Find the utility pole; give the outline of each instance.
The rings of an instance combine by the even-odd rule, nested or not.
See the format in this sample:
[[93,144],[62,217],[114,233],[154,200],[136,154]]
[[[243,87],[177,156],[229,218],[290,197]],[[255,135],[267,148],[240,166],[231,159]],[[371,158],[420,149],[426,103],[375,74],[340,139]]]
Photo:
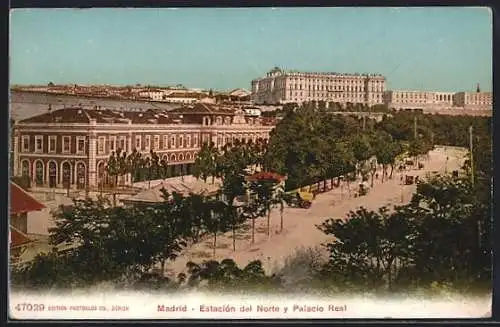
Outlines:
[[471,182],[473,186],[474,184],[474,168],[473,145],[473,129],[472,124],[469,128],[469,136],[470,154],[470,158],[471,176]]
[[415,114],[414,119],[414,139],[417,139],[417,117]]

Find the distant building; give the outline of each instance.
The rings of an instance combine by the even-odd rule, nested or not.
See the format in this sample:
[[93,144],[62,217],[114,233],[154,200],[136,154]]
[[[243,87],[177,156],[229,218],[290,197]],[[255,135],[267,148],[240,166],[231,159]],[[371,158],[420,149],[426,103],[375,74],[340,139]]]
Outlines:
[[428,107],[439,108],[437,107],[446,108],[450,108],[454,105],[453,100],[454,92],[432,92],[426,91],[404,90],[391,90],[384,92],[383,101],[390,109],[417,109],[415,108],[423,109]]
[[458,109],[473,110],[492,110],[492,92],[440,92],[420,91],[398,90],[385,91],[383,99],[385,103],[389,108],[397,110],[409,109],[448,110]]
[[252,81],[252,95],[253,99],[256,104],[279,104],[295,102],[300,103],[311,101],[313,100],[318,101],[345,103],[361,103],[370,105],[383,103],[383,93],[385,90],[386,78],[378,74],[354,74],[334,73],[312,72],[286,72],[276,67],[264,77],[256,79]]
[[261,115],[261,110],[257,108],[247,108],[243,109],[247,115],[252,116],[260,117]]
[[454,101],[457,106],[464,107],[465,109],[476,110],[491,110],[493,103],[493,96],[492,92],[459,92],[454,95]]
[[[189,174],[196,155],[203,142],[213,142],[219,147],[236,139],[246,140],[268,139],[270,131],[274,128],[273,120],[264,120],[237,108],[206,103],[199,103],[168,111],[162,110],[134,111],[99,109],[67,108],[51,111],[16,122],[13,127],[13,176],[30,176],[33,187],[40,187],[82,189],[94,189],[111,182],[106,173],[105,167],[111,153],[119,148],[129,154],[134,148],[147,157],[152,150],[169,163],[174,175]],[[131,183],[131,176],[126,176],[119,181],[122,185]]]

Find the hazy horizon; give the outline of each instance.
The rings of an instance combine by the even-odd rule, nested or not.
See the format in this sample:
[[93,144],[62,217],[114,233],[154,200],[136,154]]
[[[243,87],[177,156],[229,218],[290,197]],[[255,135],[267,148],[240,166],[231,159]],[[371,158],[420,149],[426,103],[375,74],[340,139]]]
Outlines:
[[238,88],[250,89],[251,80],[262,76],[275,66],[288,70],[353,73],[379,73],[387,77],[387,89],[442,91],[458,91],[475,90],[476,83],[480,83],[482,91],[492,91],[492,16],[489,8],[434,7],[422,8],[246,8],[122,9],[17,9],[11,11],[10,38],[10,71],[11,85],[86,84],[173,86],[179,84],[192,88],[227,90]]

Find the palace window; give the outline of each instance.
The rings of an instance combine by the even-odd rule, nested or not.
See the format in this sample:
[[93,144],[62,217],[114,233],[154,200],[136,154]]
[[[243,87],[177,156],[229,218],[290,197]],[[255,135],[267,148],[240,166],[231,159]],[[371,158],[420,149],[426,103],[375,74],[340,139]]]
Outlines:
[[168,135],[163,135],[163,149],[167,149],[168,147]]
[[127,152],[127,143],[126,136],[121,136],[120,138],[119,145],[120,145],[119,147],[122,151]]
[[106,138],[104,136],[100,136],[98,139],[98,153],[100,154],[104,154],[105,152],[105,146]]
[[145,138],[145,150],[149,151],[151,148],[151,137],[150,135],[146,135]]
[[179,146],[180,148],[184,147],[184,139],[183,135],[180,135],[179,138]]
[[116,136],[110,136],[109,141],[109,147],[110,151],[116,151]]
[[154,150],[158,150],[160,147],[160,137],[159,135],[155,135],[154,138]]
[[25,152],[29,152],[30,147],[29,145],[30,137],[29,135],[25,135],[23,136],[22,137],[22,151]]
[[67,153],[71,152],[71,137],[69,136],[63,136],[62,141],[62,151],[63,153]]
[[37,136],[39,135],[35,136],[35,152],[43,152],[43,136]]
[[85,137],[77,137],[77,152],[78,154],[82,154],[85,153]]
[[141,142],[141,137],[140,135],[136,135],[135,140],[135,147],[137,150],[141,150],[142,149]]
[[57,136],[49,136],[49,145],[48,152],[51,153],[55,153],[56,151],[56,146]]
[[175,148],[176,148],[176,136],[174,135],[172,135],[170,141],[171,139],[170,146],[172,149]]

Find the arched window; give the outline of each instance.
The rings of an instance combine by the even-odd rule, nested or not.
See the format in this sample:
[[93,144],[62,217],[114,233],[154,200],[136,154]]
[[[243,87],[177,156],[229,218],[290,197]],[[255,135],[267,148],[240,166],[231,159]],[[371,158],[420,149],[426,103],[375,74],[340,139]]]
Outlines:
[[22,176],[30,177],[31,176],[30,171],[30,164],[28,160],[23,160],[21,163],[21,172]]
[[56,162],[52,161],[50,161],[48,165],[48,169],[49,185],[50,188],[55,188],[57,185],[57,166]]
[[44,167],[43,162],[39,161],[36,161],[35,166],[35,182],[37,186],[42,186],[44,183]]
[[86,182],[86,167],[84,163],[80,162],[77,165],[77,187],[78,189],[82,189],[85,188]]
[[67,188],[68,187],[71,185],[72,176],[72,172],[70,163],[66,162],[65,161],[62,165],[62,176],[63,186]]

